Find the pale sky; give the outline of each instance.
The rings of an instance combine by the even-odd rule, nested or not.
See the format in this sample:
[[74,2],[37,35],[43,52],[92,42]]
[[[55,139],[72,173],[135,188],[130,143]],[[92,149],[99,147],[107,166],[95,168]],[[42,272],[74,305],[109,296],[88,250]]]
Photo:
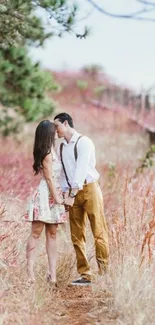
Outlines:
[[[143,86],[147,88],[154,84],[155,84],[155,23],[132,21],[133,20],[116,19],[107,17],[94,9],[90,16],[85,20],[80,22],[78,27],[82,29],[83,25],[87,25],[91,27],[91,35],[86,39],[80,40],[73,36],[75,35],[67,35],[62,38],[53,38],[47,41],[42,49],[31,49],[31,55],[34,60],[39,60],[44,68],[49,68],[55,70],[76,70],[87,64],[101,64],[107,73],[114,79],[120,83],[140,89]],[[114,12],[123,13],[131,12],[141,8],[135,0],[95,0],[100,6],[104,2],[107,8]],[[81,3],[80,15],[83,16],[93,8],[88,4],[86,0],[77,0]]]

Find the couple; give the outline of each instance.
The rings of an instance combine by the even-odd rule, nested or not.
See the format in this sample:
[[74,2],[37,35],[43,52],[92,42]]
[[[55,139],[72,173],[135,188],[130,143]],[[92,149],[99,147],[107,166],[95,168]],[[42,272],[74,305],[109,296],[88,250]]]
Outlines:
[[[31,234],[28,240],[26,251],[28,276],[30,281],[35,282],[33,267],[36,253],[36,245],[45,225],[46,237],[46,248],[49,266],[49,271],[47,275],[47,280],[56,285],[56,264],[57,258],[56,235],[58,224],[64,223],[67,219],[66,208],[69,208],[69,217],[71,236],[72,242],[75,250],[77,262],[77,270],[80,275],[79,279],[73,281],[71,285],[78,285],[83,286],[91,284],[91,276],[90,267],[86,255],[85,247],[86,239],[86,222],[88,217],[95,242],[96,256],[100,276],[107,269],[109,251],[108,240],[108,232],[104,214],[102,193],[98,184],[99,175],[95,167],[96,162],[95,155],[95,148],[93,143],[88,137],[80,135],[74,128],[72,117],[66,113],[61,113],[54,117],[54,123],[47,120],[41,122],[36,129],[33,154],[34,158],[33,168],[36,175],[42,173],[42,178],[38,187],[31,198],[25,220],[32,222],[32,227]],[[55,152],[55,141],[56,133],[59,138],[65,138]]]

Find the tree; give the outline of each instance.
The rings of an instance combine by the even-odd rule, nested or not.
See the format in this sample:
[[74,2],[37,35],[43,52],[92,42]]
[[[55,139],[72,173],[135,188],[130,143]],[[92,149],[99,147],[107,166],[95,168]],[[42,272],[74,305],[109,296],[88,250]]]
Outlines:
[[[18,118],[28,121],[36,120],[49,115],[54,110],[54,104],[52,100],[47,98],[46,91],[57,89],[57,85],[49,74],[41,71],[38,63],[33,64],[28,56],[28,46],[42,46],[46,39],[54,35],[61,36],[65,33],[72,33],[81,38],[86,36],[87,32],[87,27],[82,34],[77,34],[74,29],[78,8],[72,1],[72,6],[69,0],[1,0],[0,7],[0,91],[0,102],[4,105],[0,107],[1,111],[0,118],[0,125],[5,135],[18,130]],[[45,26],[45,22],[41,17],[40,12],[46,14],[47,23]],[[11,107],[11,115],[8,107]]]
[[90,0],[85,0],[97,10],[103,14],[112,18],[116,18],[129,19],[143,21],[151,22],[155,22],[155,17],[149,14],[155,11],[155,1],[139,0],[135,0],[135,5],[139,5],[139,9],[137,10],[135,10],[129,13],[119,14],[117,14],[114,12],[106,10],[106,9],[103,3],[103,5],[100,5],[96,2],[98,1]]
[[[34,121],[47,116],[52,112],[55,106],[54,102],[46,96],[46,90],[54,90],[58,88],[58,86],[54,81],[51,75],[45,72],[41,71],[38,63],[33,64],[27,54],[26,48],[12,47],[6,50],[0,51],[0,69],[1,73],[0,82],[0,96],[3,107],[0,118],[0,127],[4,135],[8,135],[11,131],[12,132],[18,131],[21,121],[28,121],[26,122]],[[13,107],[11,111],[9,107]]]
[[[45,40],[51,36],[55,35],[62,36],[66,32],[75,32],[74,29],[76,18],[78,11],[78,6],[72,0],[72,6],[69,0],[10,0],[1,0],[0,7],[0,13],[1,17],[0,24],[0,47],[3,48],[20,44],[24,44],[27,40],[27,44],[34,45],[42,45]],[[38,10],[45,13],[47,18],[46,25],[40,17],[36,15]],[[87,29],[86,27],[82,35],[75,33],[77,37],[85,37],[87,33]],[[48,26],[49,32],[44,31]]]

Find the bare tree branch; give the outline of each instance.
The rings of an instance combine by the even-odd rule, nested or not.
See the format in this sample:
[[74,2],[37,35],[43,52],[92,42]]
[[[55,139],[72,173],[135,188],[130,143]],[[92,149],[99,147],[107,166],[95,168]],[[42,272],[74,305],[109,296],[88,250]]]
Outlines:
[[93,8],[86,14],[84,14],[86,15],[81,18],[76,20],[76,22],[80,22],[86,19],[91,16],[91,15],[93,12]]
[[138,0],[136,1],[147,6],[155,6],[155,2],[152,2],[144,0]]
[[[100,7],[97,3],[92,0],[87,0],[93,7],[103,14],[110,17],[120,19],[120,18],[125,19],[129,19],[141,21],[155,22],[155,18],[148,17],[142,16],[141,15],[152,11],[155,10],[155,3],[148,2],[144,0],[136,0],[139,2],[145,5],[145,7],[142,9],[138,11],[133,12],[128,14],[118,14],[112,13],[108,11],[107,11],[102,7]],[[147,4],[150,7],[148,8],[146,7]],[[150,6],[153,6],[151,9]]]

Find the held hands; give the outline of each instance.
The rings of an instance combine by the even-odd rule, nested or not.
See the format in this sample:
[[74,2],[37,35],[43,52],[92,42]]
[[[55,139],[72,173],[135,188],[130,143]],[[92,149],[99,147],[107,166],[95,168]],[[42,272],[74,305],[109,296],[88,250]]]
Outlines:
[[56,197],[55,198],[55,203],[58,204],[62,204],[60,205],[64,204],[64,200],[60,197],[58,196]]
[[70,206],[72,207],[74,203],[75,199],[76,198],[72,198],[68,196],[69,197],[65,198],[65,205]]
[[[64,195],[64,199],[60,198],[62,197],[56,196],[55,199],[56,204],[59,204],[67,206],[65,207],[69,206],[73,206],[75,199],[76,198],[71,198],[69,195],[69,193],[65,193]],[[68,208],[67,209],[68,211]]]
[[69,195],[69,192],[64,192],[66,193],[63,193],[65,208],[66,206],[66,211],[70,210],[69,209],[69,206],[73,206],[75,198],[71,198]]

